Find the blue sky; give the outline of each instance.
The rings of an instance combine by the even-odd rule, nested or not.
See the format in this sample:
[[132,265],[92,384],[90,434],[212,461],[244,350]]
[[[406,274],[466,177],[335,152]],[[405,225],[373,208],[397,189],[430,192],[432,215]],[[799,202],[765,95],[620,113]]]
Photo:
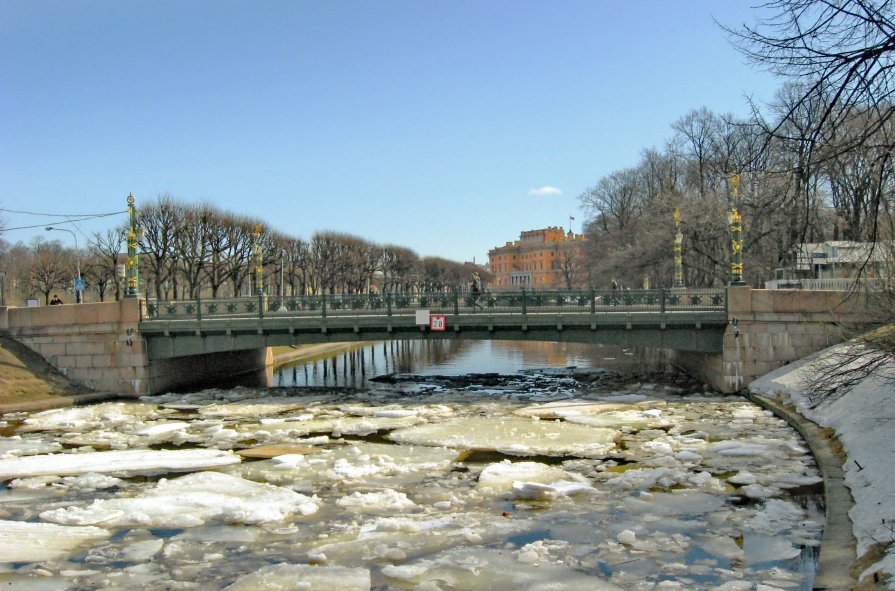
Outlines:
[[[578,196],[607,173],[636,163],[643,148],[662,145],[674,120],[699,107],[745,116],[747,95],[769,101],[779,82],[744,62],[711,18],[732,26],[756,19],[748,1],[693,1],[357,0],[0,0],[0,207],[37,213],[90,214],[124,210],[127,193],[134,193],[138,207],[165,192],[184,202],[209,201],[226,210],[259,217],[278,231],[308,239],[316,230],[338,230],[379,242],[408,246],[421,254],[484,262],[489,249],[517,237],[520,231],[555,225],[581,224]],[[51,218],[4,212],[8,228],[46,224]],[[76,226],[85,236],[125,221],[123,215]],[[42,228],[6,231],[4,239],[15,242],[45,233]]]

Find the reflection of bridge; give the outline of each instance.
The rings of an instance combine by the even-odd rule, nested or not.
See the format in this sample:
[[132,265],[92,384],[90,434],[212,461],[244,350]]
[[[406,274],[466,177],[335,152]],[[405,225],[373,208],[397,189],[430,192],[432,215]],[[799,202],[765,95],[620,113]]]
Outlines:
[[[840,340],[839,324],[879,322],[884,309],[872,293],[849,297],[846,292],[820,291],[757,290],[737,286],[719,290],[699,289],[636,291],[536,291],[483,294],[476,300],[470,294],[340,295],[142,302],[132,298],[118,302],[27,308],[0,308],[0,333],[13,337],[35,351],[75,381],[96,389],[131,394],[147,394],[258,369],[271,360],[270,346],[300,343],[417,338],[510,339],[638,345],[676,350],[675,362],[723,391],[736,391],[757,377]],[[435,331],[423,322],[431,315],[445,316],[445,331]]]
[[[494,293],[339,294],[320,296],[262,297],[202,300],[148,301],[138,329],[146,339],[150,359],[157,359],[301,343],[412,338],[438,338],[538,340],[595,343],[612,343],[720,353],[723,333],[727,323],[726,289],[661,290],[626,291],[525,291]],[[432,330],[428,324],[431,315],[444,315],[444,331]],[[418,311],[428,311],[419,319]]]

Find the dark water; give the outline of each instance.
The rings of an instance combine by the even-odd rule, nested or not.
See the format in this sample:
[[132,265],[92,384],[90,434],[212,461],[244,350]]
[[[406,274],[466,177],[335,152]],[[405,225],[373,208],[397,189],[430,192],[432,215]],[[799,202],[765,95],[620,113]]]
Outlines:
[[290,363],[274,368],[272,387],[311,386],[336,386],[365,387],[373,377],[397,373],[411,373],[421,375],[461,375],[479,373],[513,374],[521,370],[555,367],[601,368],[624,372],[658,372],[671,370],[667,352],[662,350],[602,345],[516,341],[406,341],[380,342],[356,346],[309,360]]

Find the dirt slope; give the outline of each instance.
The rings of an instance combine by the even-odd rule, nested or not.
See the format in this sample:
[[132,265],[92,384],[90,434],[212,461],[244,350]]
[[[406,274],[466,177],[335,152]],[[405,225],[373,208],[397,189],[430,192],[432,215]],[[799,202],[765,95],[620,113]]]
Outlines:
[[68,396],[90,392],[87,388],[71,384],[64,376],[38,355],[14,340],[6,337],[0,337],[0,404],[25,402],[61,396]]

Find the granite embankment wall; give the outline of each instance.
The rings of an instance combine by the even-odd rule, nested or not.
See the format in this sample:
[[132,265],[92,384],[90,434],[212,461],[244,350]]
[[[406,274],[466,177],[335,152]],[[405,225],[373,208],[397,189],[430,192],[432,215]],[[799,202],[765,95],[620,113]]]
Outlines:
[[161,360],[149,360],[145,340],[139,336],[140,302],[134,298],[115,302],[76,304],[30,308],[0,307],[0,332],[15,339],[42,356],[72,381],[95,390],[129,396],[159,393],[182,386],[204,383],[262,369],[272,363],[271,351],[266,348]]
[[774,370],[839,342],[854,333],[885,321],[884,309],[878,296],[871,293],[854,293],[839,291],[759,290],[747,287],[730,287],[728,293],[728,326],[724,336],[724,351],[718,355],[693,352],[676,352],[674,357],[677,364],[723,392],[736,392],[748,386],[753,380]]

